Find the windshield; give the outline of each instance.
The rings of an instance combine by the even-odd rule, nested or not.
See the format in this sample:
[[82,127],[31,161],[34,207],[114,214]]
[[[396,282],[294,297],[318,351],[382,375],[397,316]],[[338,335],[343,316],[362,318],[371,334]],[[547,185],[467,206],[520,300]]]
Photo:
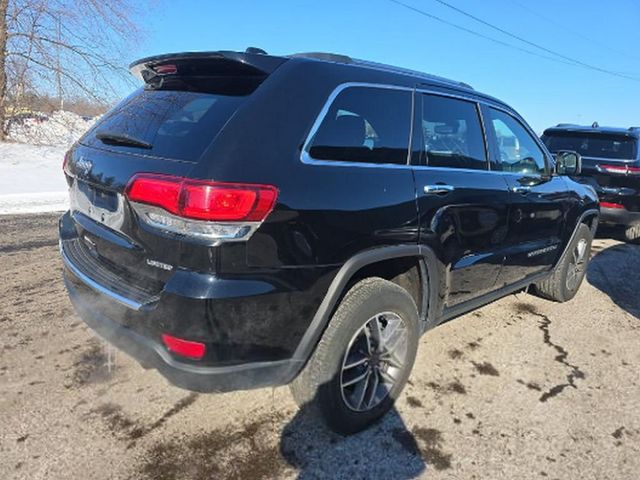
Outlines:
[[550,151],[555,152],[562,150],[567,150],[574,151],[585,157],[592,157],[614,159],[635,159],[636,155],[636,145],[637,141],[633,138],[621,135],[578,133],[574,132],[562,133],[554,133],[543,135],[542,139]]
[[140,89],[125,99],[102,118],[94,128],[80,142],[98,148],[129,152],[187,161],[197,161],[210,143],[246,97],[187,91]]

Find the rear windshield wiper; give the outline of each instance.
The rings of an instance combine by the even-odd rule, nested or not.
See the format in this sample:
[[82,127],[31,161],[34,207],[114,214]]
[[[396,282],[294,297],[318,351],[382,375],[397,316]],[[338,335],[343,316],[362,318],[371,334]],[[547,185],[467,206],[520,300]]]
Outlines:
[[95,134],[95,137],[101,141],[106,144],[113,145],[127,146],[148,149],[152,149],[152,144],[128,135],[127,134],[104,131],[100,131]]

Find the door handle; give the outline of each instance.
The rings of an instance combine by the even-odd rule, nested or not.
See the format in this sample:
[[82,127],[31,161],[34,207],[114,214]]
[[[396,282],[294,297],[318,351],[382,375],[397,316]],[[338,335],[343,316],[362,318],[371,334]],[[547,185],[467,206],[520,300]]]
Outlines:
[[446,194],[451,192],[455,189],[453,186],[449,185],[425,185],[423,190],[425,194]]
[[511,191],[514,193],[519,193],[524,195],[530,192],[531,191],[531,187],[529,186],[515,186],[511,188]]

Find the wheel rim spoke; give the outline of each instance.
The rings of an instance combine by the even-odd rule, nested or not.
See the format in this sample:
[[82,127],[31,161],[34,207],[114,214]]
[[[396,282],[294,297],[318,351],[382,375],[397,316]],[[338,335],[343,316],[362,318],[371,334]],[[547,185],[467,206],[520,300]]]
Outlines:
[[344,387],[342,388],[347,387],[358,383],[365,379],[370,373],[371,372],[367,369],[365,372],[347,381],[343,381],[342,386]]
[[357,399],[356,405],[357,405],[356,409],[361,409],[366,395],[369,384],[369,380],[371,375],[371,371],[367,370],[363,380],[358,384],[355,391],[354,390],[354,395]]
[[370,392],[369,399],[367,403],[367,408],[372,408],[375,404],[376,396],[379,383],[379,377],[377,369],[374,370],[371,376],[373,377],[372,381],[372,385],[369,390]]
[[380,370],[379,372],[382,379],[382,380],[390,386],[394,385],[396,381],[397,380],[386,371]]
[[360,365],[362,365],[366,363],[368,359],[367,355],[362,357],[362,358],[355,360],[350,361],[350,362],[345,364],[342,371],[346,370],[351,369]]
[[395,354],[391,353],[389,355],[385,355],[382,357],[390,366],[401,369],[404,366],[402,360],[398,358]]
[[384,341],[379,320],[379,315],[370,320],[369,323],[371,331],[371,336],[375,343],[375,347],[374,351],[380,351],[384,346]]
[[367,351],[369,355],[373,354],[374,350],[372,345],[372,341],[371,334],[365,325],[364,332],[364,334],[366,339]]
[[[404,336],[404,331],[400,331],[397,336],[393,342],[390,339],[386,342],[385,347],[384,354],[391,355],[400,345],[403,341],[405,337]],[[398,327],[396,327],[393,333],[398,332]]]

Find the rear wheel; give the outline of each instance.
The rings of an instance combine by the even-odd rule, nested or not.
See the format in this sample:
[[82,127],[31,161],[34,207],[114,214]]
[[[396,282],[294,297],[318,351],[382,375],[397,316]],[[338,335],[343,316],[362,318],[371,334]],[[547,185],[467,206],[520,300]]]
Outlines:
[[624,236],[625,240],[630,243],[640,244],[640,222],[638,223],[634,223],[629,225],[625,227]]
[[587,268],[590,256],[590,252],[593,236],[588,226],[582,223],[578,228],[577,233],[570,245],[567,254],[557,266],[552,275],[546,279],[534,285],[533,293],[543,298],[559,302],[564,302],[573,298],[577,292],[584,278]]
[[354,285],[343,299],[306,367],[290,386],[294,398],[300,407],[314,406],[331,428],[339,433],[348,434],[360,431],[376,421],[390,409],[406,383],[414,362],[419,338],[419,320],[416,306],[411,296],[403,289],[394,283],[378,278],[369,278]]

